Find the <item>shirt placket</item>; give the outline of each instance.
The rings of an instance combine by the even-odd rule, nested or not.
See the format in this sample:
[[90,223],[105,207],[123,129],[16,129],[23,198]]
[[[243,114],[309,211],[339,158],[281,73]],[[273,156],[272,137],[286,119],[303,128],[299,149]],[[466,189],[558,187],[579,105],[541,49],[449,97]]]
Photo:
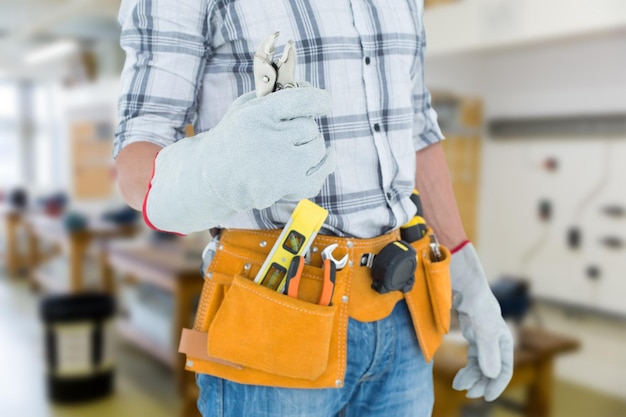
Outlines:
[[362,76],[366,98],[367,112],[367,117],[377,153],[383,191],[388,205],[392,207],[391,200],[394,196],[392,187],[393,175],[393,155],[384,124],[382,102],[382,95],[385,82],[380,60],[384,60],[384,56],[379,56],[375,40],[375,34],[379,34],[372,15],[368,9],[367,2],[360,0],[351,0],[354,25],[361,41],[362,55]]

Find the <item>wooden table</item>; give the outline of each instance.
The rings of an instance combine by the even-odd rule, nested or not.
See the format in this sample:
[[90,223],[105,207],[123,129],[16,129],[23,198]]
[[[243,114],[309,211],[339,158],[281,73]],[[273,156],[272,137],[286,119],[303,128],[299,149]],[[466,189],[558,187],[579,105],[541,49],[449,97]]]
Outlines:
[[[515,351],[514,368],[514,375],[507,389],[519,387],[526,387],[526,401],[521,408],[526,416],[533,417],[546,417],[550,415],[552,406],[552,394],[554,378],[553,372],[554,362],[557,355],[578,350],[579,342],[575,339],[555,334],[544,330],[525,328],[520,331],[519,338],[519,344]],[[457,371],[466,365],[466,347],[455,344],[445,342],[435,356],[434,373],[435,405],[432,417],[458,417],[462,406],[476,400],[470,400],[465,397],[466,391],[458,392],[451,388],[453,379]]]
[[[59,292],[81,292],[84,288],[84,278],[83,261],[86,257],[91,244],[95,241],[114,238],[131,237],[138,231],[137,226],[121,226],[95,218],[89,218],[87,226],[82,230],[69,231],[64,227],[62,219],[58,217],[53,217],[40,213],[32,213],[27,215],[25,220],[28,225],[30,261],[34,272],[31,276],[34,284],[47,290]],[[63,288],[51,287],[45,272],[36,268],[41,265],[43,258],[40,251],[41,241],[45,241],[59,245],[69,258],[69,270],[70,284],[69,288]],[[103,289],[112,291],[113,284],[111,276],[106,274],[103,269]]]
[[5,255],[7,272],[9,275],[14,277],[18,275],[23,268],[27,266],[27,254],[19,252],[20,245],[18,235],[20,227],[24,227],[22,212],[11,209],[3,205],[0,209],[0,212],[3,216],[5,220],[6,252],[6,257]]
[[[133,280],[154,285],[172,294],[174,298],[173,340],[178,341],[183,327],[192,327],[191,317],[194,312],[195,303],[201,292],[203,281],[200,272],[201,255],[204,244],[189,242],[178,238],[171,242],[157,244],[148,242],[142,242],[132,246],[112,243],[107,245],[108,263],[111,270],[130,276]],[[194,374],[184,370],[185,357],[177,353],[177,348],[173,346],[159,346],[149,338],[142,335],[141,329],[134,327],[129,320],[120,319],[118,328],[123,338],[149,353],[174,370],[183,400],[182,415],[186,417],[199,416],[195,403],[198,394],[195,384]]]

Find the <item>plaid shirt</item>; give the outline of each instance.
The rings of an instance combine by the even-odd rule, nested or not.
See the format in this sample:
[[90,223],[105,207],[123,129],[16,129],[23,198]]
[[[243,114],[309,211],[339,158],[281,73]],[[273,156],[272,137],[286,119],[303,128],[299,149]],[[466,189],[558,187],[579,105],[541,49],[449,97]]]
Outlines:
[[[416,210],[409,198],[415,183],[415,152],[442,139],[423,74],[425,39],[422,23],[423,6],[420,0],[272,0],[123,0],[119,16],[122,27],[121,44],[127,54],[122,80],[122,93],[119,104],[120,123],[116,133],[114,156],[125,146],[133,142],[146,141],[166,146],[184,137],[184,126],[193,122],[196,132],[206,131],[217,124],[235,98],[254,89],[253,56],[258,45],[269,34],[279,30],[276,57],[280,56],[285,40],[294,39],[297,53],[297,78],[329,91],[332,97],[332,113],[317,120],[327,144],[335,149],[338,165],[314,201],[330,211],[323,232],[365,238],[383,234],[406,223]],[[234,228],[262,229],[282,227],[289,218],[296,202],[280,201],[270,208],[238,214],[222,226]]]

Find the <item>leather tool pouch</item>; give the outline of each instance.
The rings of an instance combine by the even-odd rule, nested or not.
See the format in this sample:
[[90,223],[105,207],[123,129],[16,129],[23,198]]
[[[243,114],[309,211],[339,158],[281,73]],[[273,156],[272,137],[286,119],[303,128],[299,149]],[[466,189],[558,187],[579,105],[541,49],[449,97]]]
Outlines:
[[419,258],[414,288],[404,296],[410,309],[416,332],[423,352],[427,360],[431,360],[440,344],[444,335],[449,332],[452,301],[452,296],[449,267],[451,255],[446,247],[440,245],[441,259],[435,262],[431,260],[428,245],[422,240],[411,244],[416,250]]
[[432,305],[432,312],[437,329],[443,333],[448,333],[450,322],[452,294],[451,293],[451,286],[449,268],[449,263],[450,259],[448,250],[443,250],[441,255],[445,257],[437,262],[433,262],[430,257],[425,254],[422,256],[423,264],[428,291]]
[[187,370],[206,373],[241,383],[299,388],[324,388],[341,386],[345,372],[347,313],[347,304],[340,302],[347,271],[337,272],[333,303],[329,307],[316,304],[322,288],[323,270],[314,265],[305,265],[301,278],[298,299],[276,292],[252,281],[268,253],[251,250],[260,246],[252,241],[255,237],[268,242],[264,246],[271,247],[277,234],[264,237],[252,236],[250,244],[237,240],[236,245],[229,243],[228,236],[222,237],[219,248],[205,275],[205,281],[193,331],[185,328],[179,350],[187,355]]
[[327,368],[330,345],[330,339],[336,308],[317,305],[281,294],[253,282],[249,279],[238,275],[234,279],[222,303],[209,328],[208,335],[208,354],[216,358],[269,373],[288,377],[314,380],[321,376]]

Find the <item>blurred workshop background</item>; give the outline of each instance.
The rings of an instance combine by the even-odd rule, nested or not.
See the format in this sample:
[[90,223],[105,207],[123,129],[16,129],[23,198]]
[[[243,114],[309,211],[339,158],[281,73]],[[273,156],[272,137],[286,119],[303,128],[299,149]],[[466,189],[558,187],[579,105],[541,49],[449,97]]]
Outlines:
[[[444,134],[446,153],[464,223],[481,256],[490,281],[517,339],[514,381],[501,400],[493,404],[467,400],[449,387],[453,376],[463,364],[463,343],[454,327],[435,362],[436,416],[626,417],[626,192],[626,1],[615,0],[426,0],[425,22],[428,38],[426,74]],[[181,327],[190,325],[202,282],[199,272],[201,252],[210,236],[199,233],[182,238],[151,232],[124,203],[116,188],[111,154],[120,73],[124,60],[116,18],[120,0],[0,0],[0,370],[0,417],[139,416],[195,416],[193,376],[182,371],[184,358],[175,352]]]

